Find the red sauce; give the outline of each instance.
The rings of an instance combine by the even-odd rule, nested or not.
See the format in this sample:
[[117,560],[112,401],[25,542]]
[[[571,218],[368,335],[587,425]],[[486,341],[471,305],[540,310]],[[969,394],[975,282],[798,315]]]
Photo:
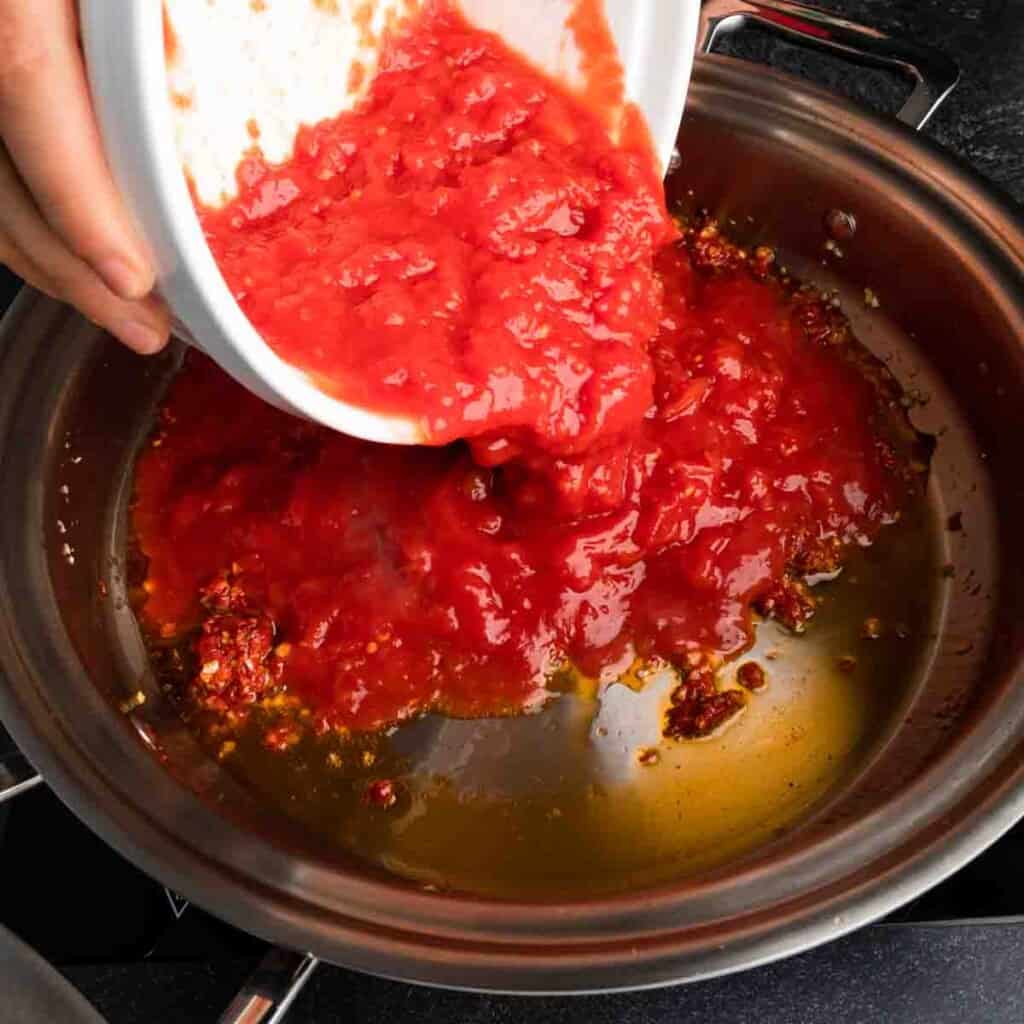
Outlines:
[[435,443],[487,435],[481,444],[508,457],[516,446],[575,451],[631,428],[651,404],[651,372],[646,346],[657,325],[661,294],[651,266],[655,250],[675,235],[648,145],[615,148],[600,118],[504,47],[497,37],[470,28],[455,14],[433,6],[404,31],[391,36],[368,95],[354,111],[300,132],[293,157],[284,166],[269,166],[256,154],[239,168],[239,196],[223,209],[200,211],[205,232],[228,284],[254,325],[278,355],[311,374],[323,389],[364,407],[415,418]]
[[[143,620],[156,637],[192,636],[191,700],[213,711],[241,711],[284,688],[310,709],[321,728],[374,729],[432,708],[464,716],[517,712],[542,703],[552,676],[568,666],[593,677],[615,676],[637,660],[665,659],[683,670],[665,726],[669,736],[703,736],[743,708],[741,692],[717,690],[713,669],[750,646],[755,607],[798,628],[813,610],[802,576],[837,568],[845,545],[869,543],[897,513],[914,473],[908,467],[912,442],[892,380],[853,342],[842,316],[815,294],[785,285],[768,273],[765,253],[750,261],[708,228],[676,242],[647,153],[612,150],[590,116],[494,41],[442,13],[393,41],[361,113],[307,131],[289,167],[243,166],[243,195],[230,209],[204,218],[215,250],[245,309],[275,348],[352,399],[424,416],[438,440],[464,434],[475,440],[428,449],[371,445],[289,417],[248,394],[195,352],[164,401],[158,432],[138,462],[133,526],[149,562]],[[281,748],[295,735],[286,729],[272,741]]]
[[178,38],[166,8],[166,5],[162,5],[162,24],[164,41],[165,59],[168,66],[174,63],[177,59],[179,55],[179,45]]
[[[491,470],[474,463],[466,446],[395,448],[365,443],[289,417],[255,399],[195,352],[168,394],[155,440],[139,460],[134,524],[149,563],[145,620],[157,633],[187,632],[203,623],[193,695],[204,707],[242,708],[283,684],[327,725],[368,730],[433,707],[468,716],[517,711],[543,701],[551,674],[569,662],[591,675],[623,669],[636,657],[665,659],[690,671],[673,713],[678,735],[694,735],[743,703],[716,697],[709,670],[749,646],[755,605],[799,625],[811,608],[794,578],[838,566],[843,545],[868,543],[897,514],[909,473],[901,440],[887,440],[899,393],[877,366],[867,375],[841,316],[812,293],[792,290],[750,269],[711,233],[663,250],[656,269],[667,290],[660,331],[652,343],[656,404],[627,441],[570,459],[517,461]],[[240,651],[239,667],[223,657],[224,649]]]
[[579,99],[602,120],[607,130],[614,135],[618,113],[624,108],[626,100],[624,74],[617,46],[605,16],[603,0],[576,0],[565,24],[572,34],[576,48],[580,54],[582,78],[585,84]]

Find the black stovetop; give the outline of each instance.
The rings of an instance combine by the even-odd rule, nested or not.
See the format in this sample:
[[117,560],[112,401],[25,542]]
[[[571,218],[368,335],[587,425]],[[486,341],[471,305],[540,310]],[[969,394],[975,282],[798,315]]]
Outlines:
[[[928,1022],[977,1021],[989,1024],[1024,1021],[1024,826],[1019,826],[972,864],[886,921],[818,950],[729,978],[654,992],[599,997],[523,999],[442,992],[365,977],[335,968],[320,967],[287,1018],[289,1022],[438,1021],[489,1024],[705,1021],[752,1022]],[[263,944],[177,899],[116,854],[78,822],[43,786],[0,806],[0,920],[58,967],[113,1024],[195,1024],[216,1019],[265,949]],[[940,48],[961,62],[965,79],[927,130],[1018,201],[1024,201],[1024,0],[819,0],[819,6]],[[731,52],[804,75],[878,109],[893,110],[903,87],[891,79],[819,57],[752,31],[727,44]],[[0,301],[5,307],[17,282],[0,277]]]

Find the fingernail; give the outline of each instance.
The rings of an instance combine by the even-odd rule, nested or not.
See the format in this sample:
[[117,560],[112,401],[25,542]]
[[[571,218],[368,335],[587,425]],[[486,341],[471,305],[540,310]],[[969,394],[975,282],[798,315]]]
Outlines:
[[165,345],[165,338],[154,328],[140,321],[125,321],[115,327],[112,332],[126,345],[140,354],[151,354],[160,350]]
[[149,283],[145,276],[128,262],[120,257],[114,256],[101,261],[96,268],[103,279],[108,288],[121,298],[128,300],[136,300],[145,296],[149,289]]

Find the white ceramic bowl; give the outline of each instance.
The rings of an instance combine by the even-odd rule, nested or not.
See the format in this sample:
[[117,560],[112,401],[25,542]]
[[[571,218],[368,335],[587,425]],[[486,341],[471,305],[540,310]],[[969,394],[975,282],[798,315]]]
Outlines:
[[[418,423],[361,409],[324,394],[299,370],[280,359],[253,328],[228,289],[205,241],[183,174],[182,126],[170,96],[161,0],[80,0],[81,26],[91,89],[105,149],[116,181],[155,257],[160,290],[174,314],[176,333],[200,347],[247,388],[278,407],[370,441],[412,444],[425,440]],[[220,0],[221,20],[203,13],[211,9],[202,0],[173,0],[167,10],[181,9],[202,32],[196,32],[198,59],[235,89],[206,91],[224,100],[223,109],[204,108],[205,134],[193,134],[191,156],[203,176],[195,143],[220,148],[219,159],[205,162],[210,173],[223,175],[245,121],[222,122],[241,103],[268,104],[283,91],[266,88],[259,62],[270,60],[282,68],[290,58],[296,101],[292,118],[312,113],[315,120],[341,112],[345,100],[335,101],[330,78],[294,37],[278,31],[250,37],[246,18],[254,18],[250,0]],[[699,14],[699,0],[607,0],[606,12],[623,61],[627,96],[645,113],[664,167],[671,154],[691,69]],[[564,31],[565,10],[578,0],[526,0],[511,6],[500,0],[461,0],[468,18],[497,32],[547,70],[571,82],[572,70],[564,63],[567,49],[557,33]],[[356,0],[340,0],[341,17],[355,18]],[[333,71],[347,78],[347,65],[330,54]],[[264,0],[268,8],[287,4],[295,14],[294,0]],[[295,133],[285,117],[279,131]],[[272,112],[262,109],[259,120],[262,125]],[[399,0],[376,0],[384,6]]]

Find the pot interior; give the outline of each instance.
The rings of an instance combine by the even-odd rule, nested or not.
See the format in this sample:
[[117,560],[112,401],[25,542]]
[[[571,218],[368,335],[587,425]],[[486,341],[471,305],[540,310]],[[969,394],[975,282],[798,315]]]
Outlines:
[[[461,720],[432,713],[377,736],[306,736],[286,753],[269,749],[263,741],[268,716],[255,712],[241,733],[195,734],[199,745],[187,756],[214,765],[261,802],[326,845],[430,888],[499,898],[565,900],[672,883],[727,863],[792,830],[827,801],[851,786],[896,733],[924,683],[943,631],[946,544],[939,493],[935,489],[876,545],[852,556],[839,580],[816,586],[819,607],[808,631],[798,637],[772,621],[760,622],[755,648],[723,670],[730,678],[743,661],[755,660],[768,670],[769,687],[750,698],[742,716],[705,741],[662,741],[663,716],[678,678],[670,672],[602,687],[570,677],[540,712],[524,716]],[[127,504],[131,491],[131,459],[118,465],[117,503],[110,510],[108,604],[100,603],[88,628],[110,636],[113,674],[146,693],[146,703],[128,717],[148,723],[160,747],[167,719],[152,713],[165,700],[173,715],[174,689],[151,674],[128,592],[133,572],[122,570],[130,543]],[[131,448],[144,436],[165,377],[154,373],[151,389],[138,389]],[[377,778],[397,782],[398,804],[385,809],[368,802],[363,794]],[[866,622],[880,623],[881,637],[865,636]],[[893,579],[916,579],[913,588],[891,587]]]

